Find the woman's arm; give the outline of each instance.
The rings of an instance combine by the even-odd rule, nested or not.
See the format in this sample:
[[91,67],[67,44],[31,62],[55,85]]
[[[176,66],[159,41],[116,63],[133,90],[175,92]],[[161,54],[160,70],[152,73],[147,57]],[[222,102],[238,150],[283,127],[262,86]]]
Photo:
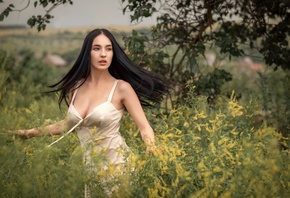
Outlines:
[[[9,133],[18,135],[22,138],[24,139],[26,138],[30,138],[43,135],[58,135],[67,130],[68,128],[68,124],[66,119],[64,119],[62,120],[57,122],[46,126],[33,128],[32,129],[22,130],[15,130],[17,131],[8,130]],[[68,96],[68,100],[70,104],[73,92],[69,92]]]
[[9,132],[13,134],[19,135],[20,137],[25,138],[29,138],[44,135],[58,135],[60,134],[67,129],[67,122],[64,118],[64,120],[62,120],[53,124],[41,127],[29,129],[28,130],[24,130],[8,131]]
[[124,81],[119,81],[119,84],[118,84],[120,92],[121,93],[122,103],[125,107],[132,118],[136,124],[141,134],[143,140],[146,145],[150,147],[155,145],[155,136],[153,130],[148,121],[138,98],[135,92],[129,83],[128,83]]

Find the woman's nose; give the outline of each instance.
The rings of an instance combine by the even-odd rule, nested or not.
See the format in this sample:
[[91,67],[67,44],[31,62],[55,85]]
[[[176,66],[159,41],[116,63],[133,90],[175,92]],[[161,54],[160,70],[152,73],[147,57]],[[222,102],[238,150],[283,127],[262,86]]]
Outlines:
[[104,57],[106,56],[106,54],[105,50],[102,50],[101,52],[101,56]]

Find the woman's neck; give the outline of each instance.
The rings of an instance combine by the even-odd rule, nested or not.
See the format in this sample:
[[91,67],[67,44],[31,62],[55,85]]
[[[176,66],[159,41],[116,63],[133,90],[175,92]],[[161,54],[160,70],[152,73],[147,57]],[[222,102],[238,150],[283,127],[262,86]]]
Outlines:
[[109,72],[108,70],[93,70],[90,75],[88,79],[87,80],[89,83],[96,84],[100,82],[104,82],[113,80],[114,78]]

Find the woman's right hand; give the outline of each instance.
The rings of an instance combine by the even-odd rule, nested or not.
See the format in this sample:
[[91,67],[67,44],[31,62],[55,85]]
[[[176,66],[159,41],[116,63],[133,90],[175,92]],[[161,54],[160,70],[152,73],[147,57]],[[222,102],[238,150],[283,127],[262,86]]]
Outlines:
[[42,127],[37,127],[25,130],[20,129],[18,130],[7,130],[7,132],[13,135],[15,135],[21,138],[22,139],[26,139],[38,136],[45,135],[58,135],[62,133],[63,131],[67,130],[67,123],[66,119],[65,119],[49,125]]
[[7,132],[13,135],[15,135],[22,139],[26,139],[30,138],[34,136],[33,134],[33,130],[35,129],[26,130],[22,130],[23,129],[19,130],[7,130]]

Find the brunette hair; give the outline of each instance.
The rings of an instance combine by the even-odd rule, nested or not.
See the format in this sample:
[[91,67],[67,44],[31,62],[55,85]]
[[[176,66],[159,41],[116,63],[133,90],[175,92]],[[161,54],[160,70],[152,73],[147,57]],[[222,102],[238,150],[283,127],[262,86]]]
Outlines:
[[152,106],[152,102],[160,102],[163,98],[164,94],[168,93],[169,89],[168,82],[156,73],[146,70],[140,66],[134,65],[117,42],[112,34],[108,30],[104,29],[95,29],[89,32],[85,38],[79,55],[72,67],[64,77],[58,82],[49,87],[56,89],[52,92],[60,92],[58,104],[59,102],[59,106],[64,99],[67,105],[68,105],[67,95],[76,88],[76,84],[81,81],[80,87],[88,77],[90,73],[90,69],[91,59],[90,54],[92,46],[93,40],[99,35],[103,34],[111,40],[113,51],[113,55],[112,62],[109,68],[110,74],[117,79],[121,79],[129,83],[135,91],[140,101],[142,106]]

